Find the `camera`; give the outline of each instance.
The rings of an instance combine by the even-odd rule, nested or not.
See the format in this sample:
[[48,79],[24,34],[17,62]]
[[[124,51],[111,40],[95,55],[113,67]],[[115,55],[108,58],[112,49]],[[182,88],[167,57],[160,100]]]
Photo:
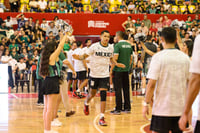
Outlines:
[[171,27],[182,29],[186,29],[186,23],[184,21],[180,21],[176,19],[173,21],[172,20]]
[[140,42],[145,42],[146,40],[146,35],[143,33],[137,33],[137,35],[136,33],[134,37],[135,41]]

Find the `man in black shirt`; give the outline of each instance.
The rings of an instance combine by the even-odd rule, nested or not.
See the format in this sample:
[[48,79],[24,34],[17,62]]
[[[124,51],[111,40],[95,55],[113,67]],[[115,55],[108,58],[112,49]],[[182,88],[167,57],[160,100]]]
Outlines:
[[[148,72],[148,70],[152,56],[146,53],[142,54],[144,55],[143,67],[142,80],[142,94],[146,94],[145,93],[146,88],[145,90],[146,87],[146,76]],[[156,45],[153,44],[151,38],[152,40],[152,36],[148,35],[147,37],[147,41],[145,42],[145,46],[151,51],[155,53],[157,52],[157,48]]]

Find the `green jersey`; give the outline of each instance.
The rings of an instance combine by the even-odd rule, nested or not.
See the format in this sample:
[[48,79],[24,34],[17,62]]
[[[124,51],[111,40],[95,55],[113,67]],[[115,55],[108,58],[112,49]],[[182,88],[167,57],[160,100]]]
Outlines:
[[114,47],[114,54],[118,54],[119,55],[118,58],[117,62],[120,63],[124,64],[126,67],[124,68],[120,68],[116,66],[115,67],[113,70],[113,71],[122,72],[128,72],[130,68],[130,59],[133,52],[132,47],[129,43],[123,40],[119,41]]

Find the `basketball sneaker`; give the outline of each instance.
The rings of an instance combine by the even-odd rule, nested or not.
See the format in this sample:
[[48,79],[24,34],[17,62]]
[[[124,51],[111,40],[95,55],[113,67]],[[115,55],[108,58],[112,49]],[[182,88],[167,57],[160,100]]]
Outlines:
[[121,111],[115,110],[111,111],[110,112],[110,113],[116,115],[120,115],[121,113]]
[[66,112],[66,117],[70,117],[70,116],[75,114],[75,111],[69,111],[71,112]]
[[62,124],[58,119],[54,119],[51,123],[51,126],[55,127],[59,127],[63,125]]
[[107,124],[104,119],[104,117],[102,117],[99,121],[99,125],[102,126],[107,126]]
[[89,105],[85,105],[85,102],[84,105],[84,113],[85,115],[89,115]]

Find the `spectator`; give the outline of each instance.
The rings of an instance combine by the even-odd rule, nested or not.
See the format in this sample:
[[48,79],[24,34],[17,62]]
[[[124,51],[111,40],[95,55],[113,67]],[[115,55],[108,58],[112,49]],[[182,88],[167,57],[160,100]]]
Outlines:
[[21,52],[20,57],[24,58],[25,61],[28,61],[28,54],[26,48],[23,48]]
[[64,6],[63,6],[59,9],[59,13],[66,13],[68,12],[65,12]]
[[48,34],[46,41],[47,42],[56,41],[56,40],[53,34],[53,31],[50,31]]
[[71,0],[68,0],[66,5],[67,9],[68,12],[71,13],[72,13],[73,9],[73,3],[72,5]]
[[32,31],[32,27],[28,25],[30,24],[28,23],[30,22],[26,21],[24,26],[22,27],[25,32],[26,35],[30,35]]
[[95,8],[93,12],[96,13],[103,13],[101,6],[99,5],[96,9]]
[[84,13],[84,10],[83,12],[82,7],[79,7],[76,11],[76,13]]
[[164,17],[163,26],[166,27],[170,27],[172,20],[167,18],[169,17],[166,15]]
[[149,31],[157,33],[158,31],[158,30],[155,23],[153,23],[150,29],[149,30]]
[[[75,10],[79,10],[81,8],[79,7],[83,8],[83,5],[80,0],[76,0],[78,1],[74,3],[74,6]],[[80,12],[81,11],[79,11],[79,12]]]
[[163,16],[160,16],[159,20],[157,20],[156,27],[158,30],[159,31],[161,32],[163,27]]
[[19,61],[16,66],[17,71],[18,69],[18,74],[20,77],[21,80],[23,77],[24,72],[26,69],[26,63],[24,63],[24,59],[25,58],[21,57],[20,56]]
[[146,13],[144,16],[144,20],[141,22],[144,22],[145,26],[149,29],[151,26],[151,20],[148,19]]
[[191,16],[188,16],[187,19],[186,23],[185,21],[186,25],[186,29],[187,28],[192,26],[192,21]]
[[6,37],[7,36],[6,33],[8,30],[8,26],[7,28],[6,23],[7,22],[3,21],[0,27],[0,39],[2,37]]
[[90,6],[86,6],[86,10],[83,12],[87,14],[89,13],[92,13],[89,7]]
[[163,6],[164,7],[164,11],[166,11],[170,8],[170,4],[168,4],[167,0]]
[[138,18],[135,24],[134,24],[136,28],[136,29],[141,26],[140,19]]
[[11,12],[18,12],[19,10],[19,0],[9,0],[10,8],[11,8]]
[[125,6],[121,11],[120,13],[123,14],[127,14],[127,8]]
[[6,37],[2,37],[1,40],[0,46],[3,46],[5,50],[6,48],[7,50],[9,43],[8,45],[8,41]]
[[58,8],[60,9],[62,7],[66,8],[66,2],[63,0],[58,0]]
[[191,42],[190,36],[188,32],[186,32],[185,35],[185,37],[183,38],[182,39],[183,44],[185,41],[189,41],[190,40]]
[[7,79],[9,79],[8,83],[11,88],[14,88],[14,85],[12,73],[12,62],[11,64],[12,56],[11,58],[10,53],[8,49],[7,48],[4,52],[2,57],[1,58],[1,62],[4,64],[8,64],[8,74],[9,78]]
[[178,7],[176,14],[184,14],[181,12],[181,8],[179,7]]
[[129,5],[128,6],[128,10],[130,14],[134,12],[135,6],[133,2],[134,1],[130,1]]
[[29,26],[31,26],[32,30],[34,28],[35,24],[33,21],[33,18],[31,16],[28,20],[29,24]]
[[11,17],[9,16],[8,15],[6,21],[5,19],[6,25],[6,26],[11,28],[12,26],[13,28],[13,22],[11,21]]
[[141,5],[140,7],[139,5],[137,13],[139,14],[143,14],[144,13],[144,9]]
[[116,14],[120,13],[120,9],[119,11],[117,6],[115,6],[114,9],[115,10],[110,13],[115,14]]
[[[57,4],[56,0],[51,0],[51,2],[50,0],[48,4],[50,11],[56,13],[57,11],[58,4]],[[64,6],[63,5],[63,7],[64,7]]]
[[47,2],[44,0],[40,0],[39,2],[38,0],[39,10],[41,12],[45,12],[47,8]]
[[15,39],[13,40],[11,40],[11,44],[9,46],[9,51],[11,51],[14,47],[16,51],[19,51],[19,47],[16,43]]
[[31,12],[38,12],[39,4],[38,6],[38,1],[34,0],[33,0],[29,2],[29,6],[31,10]]
[[58,35],[58,30],[55,26],[54,22],[51,22],[49,27],[48,27],[46,32],[46,36],[49,36],[49,32],[52,31],[53,33],[53,35],[54,37]]
[[162,6],[162,2],[163,1],[159,0],[155,8],[156,8],[156,13],[158,14],[159,13]]
[[176,12],[172,11],[172,7],[170,6],[167,12],[167,14],[176,14],[174,13]]
[[188,7],[186,7],[184,12],[182,13],[185,14],[190,14]]
[[152,4],[150,10],[149,8],[149,13],[152,14],[156,14],[156,9],[154,4]]
[[163,7],[162,6],[159,13],[160,14],[167,14],[166,10],[165,12]]
[[37,60],[39,60],[38,50],[35,49],[33,52],[33,56],[32,57],[34,61]]
[[93,11],[99,7],[99,2],[96,0],[92,0],[91,5],[90,3],[92,10],[93,8]]
[[108,0],[103,0],[103,4],[102,2],[101,7],[104,13],[109,13],[110,4],[106,1]]
[[127,19],[122,25],[122,26],[125,30],[131,27],[130,26],[130,25],[134,25],[133,20],[132,22],[132,17],[130,16],[129,15]]
[[16,16],[18,24],[18,29],[22,27],[23,25],[24,27],[25,21],[24,13],[23,15],[22,13]]
[[148,27],[144,25],[146,24],[143,22],[142,21],[140,28],[139,26],[137,32],[140,33],[142,32],[143,33],[146,35],[148,34]]
[[195,18],[193,21],[193,24],[196,25],[200,25],[200,21],[198,13],[197,15],[196,13]]
[[11,53],[11,57],[17,61],[19,60],[19,55],[16,51],[16,49],[17,48],[13,47]]
[[47,24],[45,17],[44,19],[43,17],[42,22],[40,26],[44,32],[45,31],[46,31],[48,27],[48,22]]
[[200,14],[200,7],[197,3],[195,6],[195,8],[193,12],[195,14]]
[[4,11],[8,11],[10,9],[6,9],[5,5],[3,5],[5,4],[0,2],[0,8],[4,10]]
[[18,42],[22,44],[23,43],[27,44],[26,45],[26,47],[27,47],[30,41],[30,38],[26,35],[24,31],[22,29],[21,34],[22,35],[18,38]]
[[14,33],[14,31],[12,27],[8,27],[8,31],[6,33],[7,38],[10,39],[11,35],[15,34]]
[[125,0],[122,0],[122,5],[121,3],[120,7],[121,12],[125,6],[126,10],[128,8],[125,2]]

